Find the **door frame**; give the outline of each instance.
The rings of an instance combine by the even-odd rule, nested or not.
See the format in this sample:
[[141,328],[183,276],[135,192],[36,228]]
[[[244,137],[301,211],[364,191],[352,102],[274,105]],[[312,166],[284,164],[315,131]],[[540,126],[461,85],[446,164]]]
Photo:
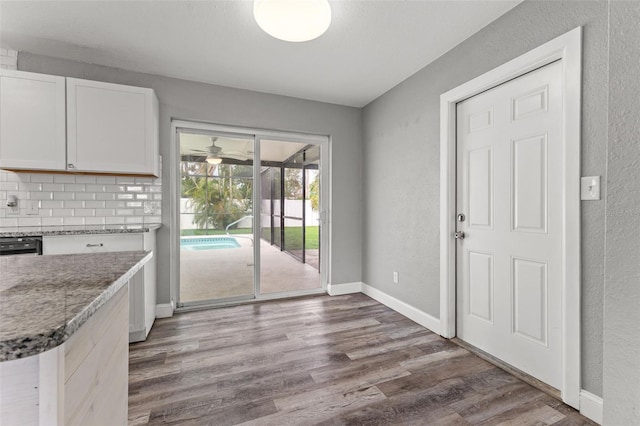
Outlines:
[[581,107],[582,27],[578,27],[508,62],[441,95],[440,100],[440,158],[441,162],[440,191],[440,333],[443,337],[452,338],[456,336],[456,241],[453,237],[456,227],[456,120],[456,104],[462,101],[555,61],[562,60],[563,66],[562,78],[563,96],[563,157],[562,188],[563,194],[562,217],[563,224],[562,251],[562,384],[560,391],[564,402],[578,409],[581,383],[580,318],[580,167]]
[[[240,136],[249,136],[254,138],[254,155],[259,159],[260,152],[259,139],[275,139],[283,141],[304,142],[320,146],[321,152],[320,218],[323,228],[320,252],[321,259],[325,259],[320,265],[321,288],[317,289],[259,294],[259,274],[254,274],[254,298],[236,298],[210,303],[195,303],[179,310],[186,311],[203,307],[231,305],[241,303],[315,294],[323,294],[327,292],[331,258],[331,222],[330,218],[331,206],[331,168],[330,159],[331,137],[327,135],[302,133],[235,126],[176,119],[171,120],[171,144],[170,159],[171,163],[170,188],[171,193],[170,198],[170,292],[172,309],[175,310],[179,302],[180,264],[180,219],[178,190],[180,186],[180,148],[177,134],[180,129],[226,134]],[[259,206],[261,185],[255,185],[256,176],[259,177],[260,162],[254,162],[254,189],[253,198],[254,206]],[[259,244],[254,244],[254,262],[256,270],[260,270]],[[260,241],[260,228],[256,226],[254,217],[254,241]]]

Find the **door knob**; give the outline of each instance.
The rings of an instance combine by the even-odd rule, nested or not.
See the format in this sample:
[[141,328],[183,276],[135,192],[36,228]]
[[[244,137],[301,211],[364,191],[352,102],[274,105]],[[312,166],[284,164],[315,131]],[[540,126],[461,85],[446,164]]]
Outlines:
[[463,240],[465,237],[465,233],[462,231],[456,231],[454,235],[455,239],[459,240]]

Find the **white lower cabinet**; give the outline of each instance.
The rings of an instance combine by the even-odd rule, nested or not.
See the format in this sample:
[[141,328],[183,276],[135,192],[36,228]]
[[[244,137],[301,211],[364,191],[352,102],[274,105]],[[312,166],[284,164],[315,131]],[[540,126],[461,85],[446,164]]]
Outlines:
[[52,255],[128,251],[154,251],[154,257],[135,275],[131,279],[129,287],[129,342],[136,342],[145,340],[155,320],[156,298],[156,285],[155,230],[150,230],[149,232],[137,233],[91,234],[48,236],[43,236],[43,255]]

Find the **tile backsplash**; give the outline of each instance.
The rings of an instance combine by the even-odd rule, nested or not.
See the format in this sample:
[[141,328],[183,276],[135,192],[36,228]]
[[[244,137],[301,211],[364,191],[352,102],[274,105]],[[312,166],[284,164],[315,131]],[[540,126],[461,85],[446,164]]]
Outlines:
[[[0,170],[0,227],[33,226],[96,225],[160,224],[161,220],[162,183],[160,178],[119,176],[66,174],[30,173],[17,173]],[[7,199],[12,196],[17,196],[19,212],[13,214],[7,206]],[[29,211],[28,207],[36,207]]]

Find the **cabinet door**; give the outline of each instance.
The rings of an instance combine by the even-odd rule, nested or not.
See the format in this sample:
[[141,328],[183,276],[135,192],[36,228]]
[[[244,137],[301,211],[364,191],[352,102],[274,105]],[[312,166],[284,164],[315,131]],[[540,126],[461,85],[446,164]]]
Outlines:
[[65,170],[66,161],[65,142],[65,78],[61,77],[2,69],[0,73],[0,167],[6,169],[49,170]]
[[154,92],[150,89],[99,82],[67,78],[67,154],[70,171],[158,175],[158,142],[157,117],[158,105]]

